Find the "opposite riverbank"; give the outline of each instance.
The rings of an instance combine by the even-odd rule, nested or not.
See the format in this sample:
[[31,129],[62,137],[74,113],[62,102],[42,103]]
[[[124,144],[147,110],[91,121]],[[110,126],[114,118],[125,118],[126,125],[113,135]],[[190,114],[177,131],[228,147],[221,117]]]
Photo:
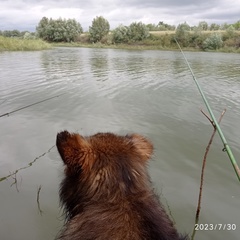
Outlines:
[[[131,50],[171,50],[175,51],[179,49],[174,39],[175,33],[174,31],[168,31],[164,32],[151,32],[149,37],[144,40],[136,42],[120,43],[113,43],[111,33],[105,38],[101,41],[96,43],[90,43],[88,34],[83,34],[74,42],[68,42],[48,43],[40,39],[30,39],[12,38],[0,36],[0,51],[26,51],[43,50],[48,49],[54,47],[74,47],[97,48],[126,49]],[[221,47],[214,49],[202,49],[203,39],[201,43],[201,38],[205,39],[213,33],[207,32],[201,35],[197,35],[193,33],[190,36],[189,44],[184,45],[180,43],[180,44],[184,51],[206,51],[219,52],[240,53],[240,32],[237,32],[234,37],[230,37],[223,32],[221,32],[223,40],[223,43]]]

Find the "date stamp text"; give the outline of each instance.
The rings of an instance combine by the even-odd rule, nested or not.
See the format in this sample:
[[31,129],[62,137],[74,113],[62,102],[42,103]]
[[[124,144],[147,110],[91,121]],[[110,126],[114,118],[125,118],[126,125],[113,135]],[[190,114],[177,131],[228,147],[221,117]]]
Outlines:
[[233,231],[237,229],[237,225],[236,224],[222,223],[213,224],[211,223],[206,223],[204,224],[195,224],[195,230],[198,231],[209,231],[220,230]]

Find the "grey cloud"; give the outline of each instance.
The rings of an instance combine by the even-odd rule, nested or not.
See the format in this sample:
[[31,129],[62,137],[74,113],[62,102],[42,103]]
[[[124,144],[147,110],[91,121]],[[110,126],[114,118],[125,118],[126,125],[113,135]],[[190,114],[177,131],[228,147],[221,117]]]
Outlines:
[[109,22],[112,29],[121,23],[127,25],[134,21],[141,21],[145,23],[158,23],[159,21],[163,21],[167,23],[176,25],[186,20],[190,25],[195,25],[200,21],[222,23],[226,22],[231,23],[239,20],[240,4],[240,0],[180,0],[148,0],[150,1],[142,0],[100,0],[102,1],[92,0],[85,1],[77,0],[16,0],[1,0],[0,17],[0,30],[10,29],[14,29],[35,31],[35,27],[43,16],[55,18],[61,17],[66,18],[74,18],[81,23],[85,30],[87,30],[95,16],[104,16]]

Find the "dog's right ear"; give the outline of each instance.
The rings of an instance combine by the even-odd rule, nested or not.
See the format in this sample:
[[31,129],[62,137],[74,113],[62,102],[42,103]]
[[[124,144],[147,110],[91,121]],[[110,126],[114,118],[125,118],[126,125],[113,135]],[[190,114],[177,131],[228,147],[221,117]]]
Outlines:
[[67,131],[64,131],[57,134],[56,143],[58,151],[63,161],[67,166],[67,167],[74,168],[80,168],[84,169],[89,167],[91,169],[94,160],[94,156],[90,143],[84,137],[80,135],[75,133],[71,134]]
[[151,158],[151,156],[153,152],[153,147],[152,143],[148,139],[141,135],[137,134],[132,134],[130,136],[132,140],[133,144],[135,147],[137,151],[140,155],[142,159],[142,160],[146,161]]

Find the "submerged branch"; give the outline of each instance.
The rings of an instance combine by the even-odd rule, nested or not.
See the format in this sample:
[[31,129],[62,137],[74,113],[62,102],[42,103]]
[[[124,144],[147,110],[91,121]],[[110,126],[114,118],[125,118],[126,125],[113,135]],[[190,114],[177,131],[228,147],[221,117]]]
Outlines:
[[44,156],[52,150],[55,146],[54,144],[50,149],[37,157],[32,161],[27,164],[29,165],[20,168],[16,170],[12,173],[11,173],[8,175],[4,177],[0,178],[0,182],[5,180],[9,178],[10,177],[15,175],[15,181],[12,185],[16,183],[16,174],[20,171],[28,168],[32,166],[33,162],[34,163],[40,158]]
[[19,192],[18,185],[18,183],[16,174],[15,172],[14,177],[12,174],[12,177],[14,181],[11,185],[11,188],[14,184],[16,187],[17,192]]
[[41,216],[43,213],[43,211],[41,210],[39,197],[42,186],[41,185],[38,187],[37,196],[37,202],[38,210]]

